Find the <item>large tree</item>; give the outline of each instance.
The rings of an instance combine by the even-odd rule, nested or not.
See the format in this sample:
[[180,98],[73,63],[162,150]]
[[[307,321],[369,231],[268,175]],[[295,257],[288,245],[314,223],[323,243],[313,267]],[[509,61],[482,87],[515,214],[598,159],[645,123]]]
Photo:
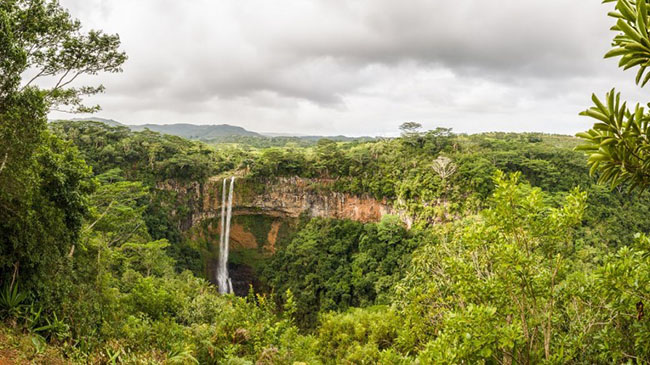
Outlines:
[[[630,109],[626,102],[621,102],[620,94],[613,90],[606,95],[604,102],[593,94],[592,99],[595,105],[581,114],[598,120],[589,131],[576,134],[586,142],[576,149],[587,152],[591,174],[599,174],[599,182],[608,183],[613,187],[624,184],[632,188],[646,189],[650,183],[650,115],[639,103]],[[650,4],[645,0],[605,0],[604,3],[616,2],[615,11],[609,13],[617,22],[611,29],[617,33],[613,40],[613,49],[606,54],[605,58],[620,57],[619,66],[625,70],[636,69],[636,83],[643,87],[650,81],[650,45],[649,16]]]
[[72,146],[51,135],[47,130],[47,113],[54,109],[75,112],[86,112],[98,110],[98,106],[87,107],[83,103],[83,97],[101,92],[104,86],[79,86],[74,83],[83,75],[93,75],[103,72],[119,72],[127,56],[119,48],[119,37],[92,30],[84,33],[79,21],[74,19],[56,0],[1,0],[0,5],[0,277],[3,282],[10,277],[13,284],[21,267],[26,276],[42,276],[47,271],[42,264],[46,261],[50,264],[65,256],[78,235],[85,207],[85,195],[92,189],[90,170]]
[[[29,153],[33,149],[45,124],[47,112],[51,109],[60,109],[76,112],[89,112],[98,110],[99,106],[86,106],[82,103],[83,97],[103,91],[103,86],[75,86],[74,81],[84,74],[93,75],[103,72],[119,72],[126,58],[125,54],[119,50],[120,41],[118,35],[109,35],[93,30],[86,33],[81,31],[81,23],[73,18],[56,0],[3,0],[0,4],[0,136],[3,142],[0,146],[0,173]],[[38,87],[39,82],[49,87]]]

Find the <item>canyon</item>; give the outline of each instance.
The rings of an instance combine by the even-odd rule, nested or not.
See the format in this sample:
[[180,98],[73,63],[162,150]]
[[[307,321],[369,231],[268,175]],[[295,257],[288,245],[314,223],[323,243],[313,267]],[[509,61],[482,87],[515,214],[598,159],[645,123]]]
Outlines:
[[[232,197],[232,221],[230,225],[230,258],[228,264],[234,292],[239,295],[245,295],[250,285],[257,286],[255,272],[262,261],[275,253],[278,246],[285,245],[296,230],[301,217],[316,218],[347,219],[367,223],[380,221],[384,215],[397,214],[409,226],[411,220],[386,201],[381,201],[368,196],[359,196],[338,192],[333,189],[334,180],[291,177],[268,180],[258,180],[239,176]],[[216,283],[218,275],[219,257],[219,246],[222,225],[220,221],[223,212],[224,176],[215,176],[203,183],[168,181],[157,185],[157,189],[174,193],[178,205],[171,213],[177,216],[180,231],[198,246],[203,247],[208,279]]]

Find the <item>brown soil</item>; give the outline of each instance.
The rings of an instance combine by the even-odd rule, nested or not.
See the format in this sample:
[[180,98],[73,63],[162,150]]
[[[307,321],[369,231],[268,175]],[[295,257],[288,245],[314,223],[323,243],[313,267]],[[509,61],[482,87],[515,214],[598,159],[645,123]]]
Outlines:
[[242,225],[233,223],[230,229],[230,248],[233,249],[252,248],[256,248],[259,246],[255,236],[251,233],[246,231]]

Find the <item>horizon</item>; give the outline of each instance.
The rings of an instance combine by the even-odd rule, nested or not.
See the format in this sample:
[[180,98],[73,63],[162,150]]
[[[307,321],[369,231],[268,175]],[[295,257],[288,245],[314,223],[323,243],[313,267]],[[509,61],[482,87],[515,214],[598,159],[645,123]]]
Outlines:
[[[354,139],[365,138],[399,138],[401,136],[399,131],[392,134],[388,133],[384,135],[361,135],[339,134],[299,134],[271,132],[260,130],[251,130],[239,125],[227,123],[195,124],[197,123],[170,123],[162,124],[156,123],[128,124],[112,118],[105,118],[92,115],[88,117],[80,117],[57,119],[49,119],[48,122],[69,121],[77,122],[90,121],[105,123],[107,121],[115,122],[123,126],[130,127],[163,126],[178,126],[180,125],[198,127],[221,127],[219,126],[241,128],[248,132],[253,132],[258,134],[262,137],[272,138],[277,137],[320,137],[324,138],[335,137],[356,138]],[[514,132],[494,130],[488,130],[477,132],[458,132],[451,129],[451,133],[455,135],[473,135],[499,133],[528,134],[540,134],[544,135],[577,138],[574,134],[569,134],[538,131],[532,131]],[[419,132],[424,133],[435,129],[436,127],[430,128],[423,128]],[[167,133],[158,132],[162,134]]]

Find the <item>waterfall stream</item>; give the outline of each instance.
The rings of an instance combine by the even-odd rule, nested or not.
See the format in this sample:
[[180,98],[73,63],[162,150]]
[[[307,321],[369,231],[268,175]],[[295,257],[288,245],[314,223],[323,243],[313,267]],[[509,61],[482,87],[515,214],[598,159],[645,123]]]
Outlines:
[[233,192],[234,188],[235,177],[230,177],[230,187],[226,201],[227,178],[224,178],[223,183],[222,195],[221,216],[220,244],[219,249],[219,258],[217,270],[217,281],[219,293],[233,293],[232,282],[228,275],[228,270],[227,266],[228,262],[230,227],[232,211]]

